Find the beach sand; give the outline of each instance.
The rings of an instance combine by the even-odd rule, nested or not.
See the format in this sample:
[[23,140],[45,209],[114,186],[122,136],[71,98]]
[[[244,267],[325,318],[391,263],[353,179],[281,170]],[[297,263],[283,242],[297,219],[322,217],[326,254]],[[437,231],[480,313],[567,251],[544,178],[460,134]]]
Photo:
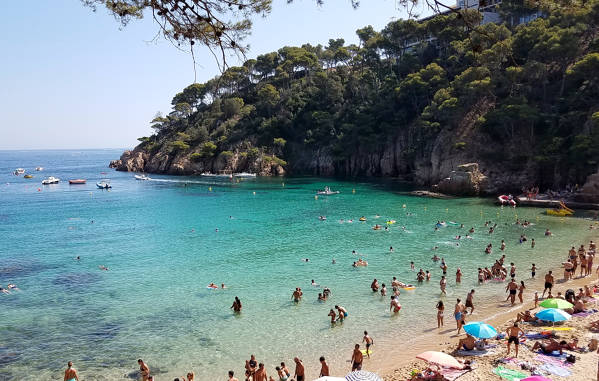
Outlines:
[[[539,353],[533,353],[530,349],[537,340],[528,339],[526,343],[520,346],[520,352],[517,360],[504,364],[498,362],[506,357],[506,340],[490,340],[490,344],[498,344],[490,353],[484,356],[461,356],[453,353],[457,345],[458,339],[466,337],[463,332],[456,337],[455,320],[446,313],[445,327],[435,332],[421,336],[414,345],[397,344],[403,349],[375,366],[370,367],[365,362],[365,368],[377,372],[387,381],[409,380],[412,369],[424,370],[428,365],[423,361],[414,358],[417,354],[427,350],[440,351],[454,355],[458,359],[475,361],[475,369],[459,377],[460,381],[479,380],[497,380],[501,378],[491,372],[498,365],[511,369],[520,369],[518,363],[524,361],[538,366],[543,363],[535,359]],[[475,319],[467,319],[467,321],[484,321],[496,327],[499,332],[504,332],[507,327],[512,325],[518,312],[533,308],[534,304],[533,300],[534,290],[543,290],[542,278],[529,283],[524,304],[519,304],[514,308],[500,307],[505,305],[502,296],[498,296],[499,303],[495,303],[497,311],[485,320],[480,318],[485,315],[477,314]],[[599,338],[599,334],[593,334],[587,328],[589,323],[599,319],[599,312],[583,317],[574,316],[571,320],[558,325],[560,327],[570,327],[570,331],[556,331],[557,341],[568,340],[574,337],[579,338],[579,347],[586,347],[589,343],[591,338]],[[572,373],[567,377],[561,377],[551,374],[547,376],[555,380],[594,380],[597,370],[597,356],[595,352],[584,353],[568,351],[563,352],[576,355],[576,363],[566,368]],[[576,290],[584,285],[599,283],[595,274],[591,276],[572,280],[564,283],[560,279],[554,287],[554,296],[559,291],[563,293],[570,288]],[[546,331],[539,326],[523,323],[519,326],[527,333]],[[599,304],[591,302],[586,307],[599,309]],[[554,274],[561,274],[561,269],[554,269]],[[529,371],[521,370],[525,375],[530,375]],[[510,357],[514,355],[513,345]],[[494,308],[489,308],[486,312],[490,312]],[[534,312],[542,309],[538,307]]]

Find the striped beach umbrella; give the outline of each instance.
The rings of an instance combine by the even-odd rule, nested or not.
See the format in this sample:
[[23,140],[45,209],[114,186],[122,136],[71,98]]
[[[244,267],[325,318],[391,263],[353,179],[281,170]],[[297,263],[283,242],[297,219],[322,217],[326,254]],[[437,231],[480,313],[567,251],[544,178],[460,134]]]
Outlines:
[[552,299],[547,299],[543,301],[539,304],[541,307],[548,308],[566,309],[574,307],[572,306],[574,305],[565,300],[557,298],[550,298]]
[[345,376],[345,380],[350,381],[384,381],[381,377],[374,373],[365,371],[354,371]]
[[552,308],[548,308],[535,314],[536,317],[541,320],[553,322],[564,321],[571,319],[571,315],[565,312],[560,309]]
[[477,338],[486,339],[493,338],[497,336],[497,332],[495,328],[488,324],[483,322],[472,322],[463,326],[465,332]]

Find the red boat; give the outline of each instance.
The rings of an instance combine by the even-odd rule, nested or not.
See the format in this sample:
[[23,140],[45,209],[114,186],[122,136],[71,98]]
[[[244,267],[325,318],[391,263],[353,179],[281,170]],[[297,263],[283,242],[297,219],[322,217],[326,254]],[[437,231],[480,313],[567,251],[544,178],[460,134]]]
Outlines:
[[72,179],[74,180],[69,180],[69,184],[86,184],[86,180],[84,179]]

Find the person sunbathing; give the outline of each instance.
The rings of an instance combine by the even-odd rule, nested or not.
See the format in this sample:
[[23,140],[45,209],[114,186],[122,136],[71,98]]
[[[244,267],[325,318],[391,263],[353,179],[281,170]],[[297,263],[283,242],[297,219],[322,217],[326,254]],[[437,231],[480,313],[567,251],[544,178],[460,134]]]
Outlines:
[[530,310],[526,310],[525,312],[519,312],[517,315],[516,323],[517,322],[537,322],[539,319],[535,316],[532,315]]
[[537,341],[532,348],[532,351],[535,351],[540,348],[543,354],[550,355],[555,351],[559,351],[560,355],[561,355],[564,348],[566,348],[567,342],[563,340],[560,343],[553,339],[548,339],[541,341]]
[[474,337],[468,334],[467,334],[466,338],[462,339],[459,340],[456,350],[461,350],[470,351],[474,350],[476,343],[476,341]]
[[565,349],[567,349],[573,351],[578,351],[582,349],[579,347],[578,346],[578,340],[577,338],[573,338],[572,341],[573,342],[567,343],[562,347]]

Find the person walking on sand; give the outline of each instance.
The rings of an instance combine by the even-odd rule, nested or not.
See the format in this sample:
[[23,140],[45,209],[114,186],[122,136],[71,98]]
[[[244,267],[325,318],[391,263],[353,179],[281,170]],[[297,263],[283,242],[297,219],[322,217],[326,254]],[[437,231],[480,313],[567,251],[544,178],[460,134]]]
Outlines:
[[509,292],[508,298],[506,298],[506,302],[509,298],[511,305],[515,305],[515,300],[518,287],[518,285],[515,281],[513,277],[506,287],[506,292],[510,291]]
[[137,361],[140,367],[140,372],[143,381],[148,381],[149,379],[150,374],[150,370],[148,366],[146,365],[142,359],[138,359],[138,361]]
[[295,357],[294,360],[295,364],[296,364],[294,376],[297,381],[305,381],[305,371],[304,366],[301,360],[297,357]]
[[461,302],[461,299],[458,298],[454,308],[454,317],[456,321],[457,330],[457,334],[459,334],[462,327],[463,319],[462,320],[465,307],[464,306]]
[[325,356],[321,356],[319,360],[321,364],[321,369],[319,377],[321,377],[330,376],[329,367],[325,360]]
[[470,312],[471,316],[474,310],[473,302],[473,298],[475,291],[476,290],[472,289],[471,290],[467,295],[464,312],[467,312],[467,308],[471,308]]
[[545,275],[545,279],[544,290],[541,297],[544,297],[546,291],[549,291],[550,294],[554,283],[554,278],[552,274],[552,271],[550,271]]
[[444,323],[443,318],[444,320],[444,309],[445,309],[444,305],[442,301],[439,301],[436,306],[437,312],[437,318],[438,328],[442,327]]
[[355,347],[353,351],[351,361],[352,367],[352,371],[361,370],[362,366],[363,358],[362,352],[360,350],[360,345],[355,343]]
[[446,290],[446,286],[447,282],[445,276],[443,275],[440,281],[440,285],[441,293],[445,295],[447,295]]
[[63,381],[79,381],[78,373],[77,372],[75,368],[73,368],[73,364],[71,360],[68,363],[68,368],[65,370],[64,377]]
[[522,280],[518,289],[518,296],[520,303],[523,303],[523,293],[526,287],[523,281]]
[[531,269],[531,276],[534,280],[535,279],[536,271],[537,269],[535,264],[533,262]]
[[515,347],[515,357],[518,357],[519,344],[520,338],[524,336],[525,334],[523,330],[518,327],[518,323],[514,323],[512,327],[509,327],[506,331],[508,338],[507,349],[507,353],[506,357],[509,356],[510,352],[510,347],[511,343],[514,343]]
[[369,359],[370,357],[370,353],[371,351],[369,349],[373,344],[374,343],[372,338],[369,336],[367,331],[364,331],[364,336],[362,342],[364,342],[366,346],[366,353],[368,357]]

